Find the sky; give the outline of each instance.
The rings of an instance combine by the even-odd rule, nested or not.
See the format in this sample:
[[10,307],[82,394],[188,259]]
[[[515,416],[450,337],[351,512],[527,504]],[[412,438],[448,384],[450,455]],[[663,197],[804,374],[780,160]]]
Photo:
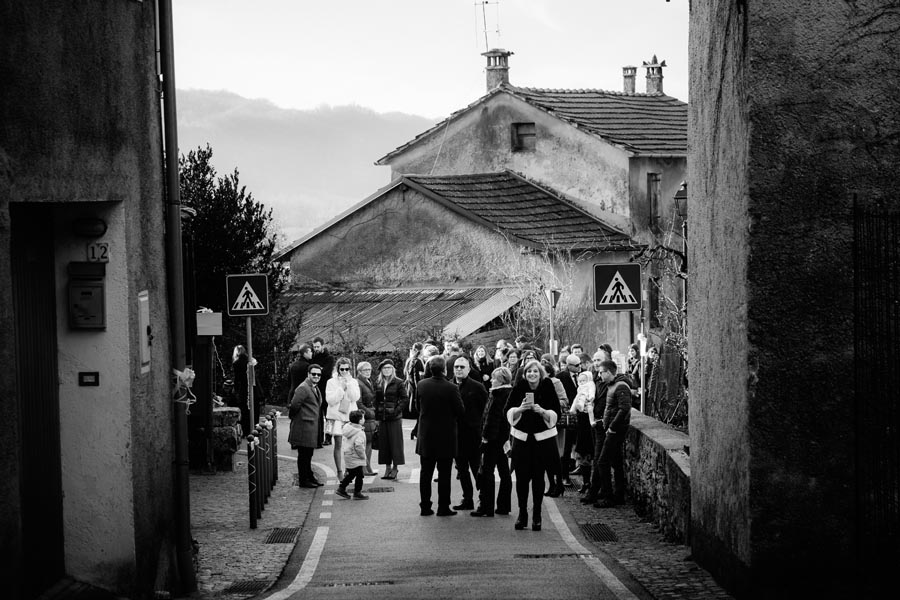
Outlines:
[[[439,119],[471,103],[485,93],[484,56],[485,47],[510,49],[510,83],[525,87],[622,90],[622,67],[650,61],[654,55],[668,64],[664,71],[664,92],[687,102],[687,54],[688,0],[492,0],[488,2],[469,0],[180,0],[174,4],[176,84],[179,89],[227,90],[247,98],[265,99],[282,108],[306,109],[353,104],[385,113],[400,112]],[[644,91],[644,69],[638,69],[637,92]]]

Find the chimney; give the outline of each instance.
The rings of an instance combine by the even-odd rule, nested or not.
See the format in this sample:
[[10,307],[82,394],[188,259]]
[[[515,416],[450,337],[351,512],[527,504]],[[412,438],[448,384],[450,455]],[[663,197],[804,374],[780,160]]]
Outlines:
[[651,62],[643,62],[643,67],[647,69],[646,82],[646,94],[663,93],[663,77],[662,68],[666,66],[666,61],[658,62],[656,55],[654,55]]
[[633,66],[623,66],[624,92],[630,94],[635,94],[635,89],[636,73],[637,67]]
[[486,77],[487,91],[489,92],[502,84],[509,84],[509,74],[508,57],[514,53],[503,49],[491,49],[481,55],[487,57]]

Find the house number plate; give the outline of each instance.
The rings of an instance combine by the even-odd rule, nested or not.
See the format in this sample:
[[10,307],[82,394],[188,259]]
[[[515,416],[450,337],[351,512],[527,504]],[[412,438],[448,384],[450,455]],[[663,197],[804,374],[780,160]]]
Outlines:
[[90,262],[109,262],[109,242],[94,242],[87,245],[87,260]]

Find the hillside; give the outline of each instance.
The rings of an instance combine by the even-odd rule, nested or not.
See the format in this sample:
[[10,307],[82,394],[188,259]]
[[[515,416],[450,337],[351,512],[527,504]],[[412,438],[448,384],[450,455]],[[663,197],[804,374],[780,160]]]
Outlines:
[[236,167],[240,174],[240,181],[255,198],[271,208],[284,244],[294,240],[389,182],[389,168],[373,166],[374,161],[434,125],[434,120],[402,113],[378,113],[360,106],[323,107],[313,110],[282,109],[266,100],[245,98],[226,91],[178,90],[177,102],[179,146],[182,154],[209,143],[213,150],[213,163],[219,175],[227,173]]

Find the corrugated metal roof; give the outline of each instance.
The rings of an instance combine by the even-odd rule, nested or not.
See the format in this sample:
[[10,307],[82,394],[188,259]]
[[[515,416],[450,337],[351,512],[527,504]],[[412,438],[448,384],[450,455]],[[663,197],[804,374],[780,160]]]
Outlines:
[[406,175],[400,179],[416,183],[440,197],[493,226],[503,233],[511,235],[536,247],[560,250],[608,249],[612,247],[632,247],[633,243],[629,236],[601,222],[594,216],[546,188],[540,187],[510,171],[495,173],[438,176]]
[[448,324],[457,324],[461,331],[470,328],[466,335],[492,320],[516,302],[508,304],[514,292],[501,288],[486,288],[448,289],[439,288],[417,289],[386,289],[363,291],[341,290],[317,291],[293,291],[285,293],[285,297],[293,309],[302,311],[302,322],[297,336],[297,340],[310,340],[319,335],[328,341],[355,338],[362,340],[366,352],[385,352],[392,351],[405,344],[410,333],[417,333],[421,337],[439,327],[443,329]]

